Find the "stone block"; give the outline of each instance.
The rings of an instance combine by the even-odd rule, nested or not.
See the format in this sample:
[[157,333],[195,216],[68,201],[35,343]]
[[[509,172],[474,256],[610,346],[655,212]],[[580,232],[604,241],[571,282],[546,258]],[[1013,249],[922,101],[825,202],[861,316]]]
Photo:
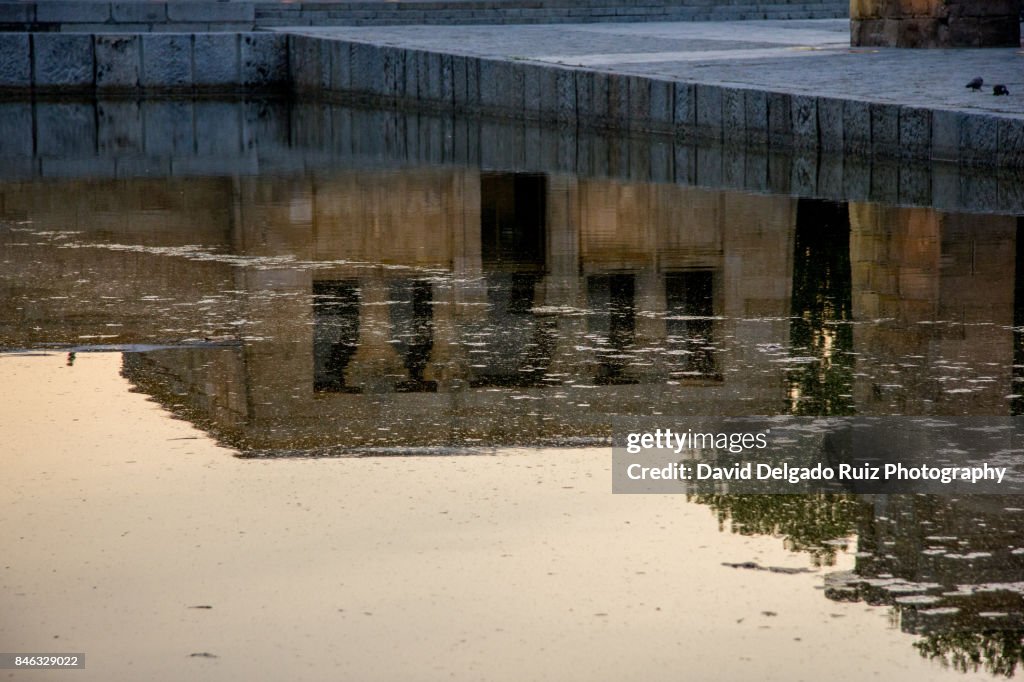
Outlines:
[[9,101],[0,103],[0,157],[32,157],[34,136],[32,104],[29,102]]
[[139,87],[141,68],[141,38],[137,35],[99,35],[95,36],[96,74],[96,88],[101,89],[135,89]]
[[115,100],[103,100],[97,103],[97,146],[100,154],[119,155],[144,153],[144,131],[140,103],[134,100],[119,99]]
[[746,90],[744,94],[745,133],[748,144],[756,146],[767,144],[769,127],[767,93],[760,90]]
[[575,74],[571,70],[561,69],[555,69],[556,119],[561,123],[575,123],[578,116],[578,109]]
[[[722,88],[722,112],[723,138],[726,143],[742,146],[746,143],[746,124],[745,91],[733,88]],[[741,172],[738,177],[743,177]],[[741,184],[733,186],[741,186]]]
[[816,104],[818,124],[819,145],[823,151],[834,152],[843,150],[843,100],[828,98],[818,98]]
[[933,159],[951,161],[958,161],[960,157],[960,126],[964,114],[956,111],[938,110],[932,110],[931,153]]
[[961,120],[960,135],[961,160],[970,163],[991,163],[992,159],[996,157],[998,150],[998,138],[999,120],[996,116],[972,115],[965,115]]
[[194,153],[195,140],[193,122],[194,117],[192,103],[178,100],[169,100],[149,99],[143,101],[141,106],[144,123],[146,154],[152,156],[180,156]]
[[191,87],[193,83],[192,62],[192,34],[150,34],[142,36],[143,67],[140,81],[143,88],[160,89],[181,89]]
[[244,85],[251,87],[281,86],[288,81],[288,37],[282,34],[256,32],[241,34],[239,42],[240,51],[239,62],[241,79]]
[[241,85],[239,34],[231,33],[195,34],[194,51],[194,82],[197,87],[237,88]]
[[931,110],[909,107],[902,107],[899,111],[899,144],[901,155],[910,158],[927,158],[930,154],[932,137],[931,128]]
[[650,82],[650,104],[649,119],[655,129],[669,129],[673,123],[673,91],[672,82],[653,79]]
[[685,129],[691,129],[696,123],[695,85],[689,83],[677,82],[674,85],[674,103],[673,118],[675,126]]
[[37,152],[40,156],[75,157],[94,156],[96,152],[96,127],[94,106],[90,103],[68,102],[44,102],[36,106]]
[[870,149],[871,139],[871,113],[867,102],[846,99],[843,103],[843,130],[844,150],[853,153],[865,153]]
[[629,76],[627,80],[629,103],[629,125],[631,129],[640,130],[650,130],[650,82],[648,78],[639,76]]
[[84,34],[32,33],[35,80],[36,87],[86,88],[94,85],[94,60],[92,36]]
[[1001,118],[998,124],[998,160],[1001,165],[1017,167],[1024,167],[1024,119],[1018,118]]
[[167,19],[167,7],[164,3],[136,1],[138,2],[117,2],[111,4],[111,18],[118,23],[164,23]]
[[46,1],[36,3],[36,21],[40,23],[61,24],[86,23],[102,23],[110,20],[110,5],[103,2]]
[[185,2],[175,1],[167,3],[166,8],[168,20],[174,22],[253,22],[255,18],[254,4],[246,2]]
[[630,115],[629,102],[629,76],[611,73],[607,75],[608,97],[608,119],[611,125],[622,128],[628,127]]
[[769,142],[773,144],[787,144],[791,142],[793,133],[792,116],[792,107],[791,98],[788,93],[767,93],[768,119],[768,130]]
[[695,89],[696,113],[696,124],[702,135],[707,135],[714,139],[721,139],[722,133],[722,97],[723,89],[718,86],[698,84]]
[[871,121],[871,147],[876,154],[892,158],[899,156],[899,108],[894,105],[878,103],[873,103],[869,106]]
[[24,33],[0,33],[0,89],[7,88],[29,88],[31,84],[31,62],[30,39],[29,35]]
[[799,149],[809,149],[818,147],[819,139],[817,109],[817,100],[814,96],[800,95],[792,95],[790,99],[791,105],[791,123],[793,132],[794,146]]

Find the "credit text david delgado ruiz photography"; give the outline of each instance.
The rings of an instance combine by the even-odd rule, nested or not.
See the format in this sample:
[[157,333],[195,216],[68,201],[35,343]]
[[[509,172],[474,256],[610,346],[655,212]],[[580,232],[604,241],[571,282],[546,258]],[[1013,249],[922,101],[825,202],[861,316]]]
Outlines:
[[1024,438],[1014,420],[997,418],[932,419],[928,418],[750,418],[701,418],[695,424],[659,425],[652,420],[638,420],[616,425],[613,452],[613,491],[617,493],[680,493],[717,492],[780,494],[824,492],[961,494],[970,493],[1013,494],[1024,492],[1024,478],[1013,460],[1022,450]]

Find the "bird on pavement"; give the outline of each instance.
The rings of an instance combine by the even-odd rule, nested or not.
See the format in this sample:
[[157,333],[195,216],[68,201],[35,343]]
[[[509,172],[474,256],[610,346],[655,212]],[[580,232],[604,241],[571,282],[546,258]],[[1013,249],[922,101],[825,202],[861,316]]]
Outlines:
[[993,96],[1002,96],[1009,95],[1009,92],[1006,86],[1002,84],[998,84],[993,87]]
[[975,77],[970,81],[966,84],[966,88],[976,91],[980,90],[984,82],[983,77]]

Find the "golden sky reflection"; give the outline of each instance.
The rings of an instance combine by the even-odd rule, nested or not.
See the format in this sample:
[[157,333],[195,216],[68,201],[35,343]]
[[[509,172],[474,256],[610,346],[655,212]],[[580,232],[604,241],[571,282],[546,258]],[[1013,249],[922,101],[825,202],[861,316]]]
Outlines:
[[[7,651],[74,651],[88,655],[84,672],[3,672],[12,679],[139,680],[430,680],[434,679],[565,680],[940,679],[971,679],[919,658],[908,636],[890,626],[886,608],[829,601],[821,592],[824,571],[852,568],[853,556],[841,553],[837,567],[792,575],[723,567],[722,562],[755,561],[764,566],[808,567],[807,556],[788,553],[777,538],[722,534],[710,510],[678,496],[631,496],[610,494],[610,453],[604,449],[507,451],[496,456],[244,461],[127,387],[118,353],[79,354],[72,368],[64,355],[1,356],[0,459],[5,481],[0,498],[0,649]],[[203,651],[218,658],[191,657]]]

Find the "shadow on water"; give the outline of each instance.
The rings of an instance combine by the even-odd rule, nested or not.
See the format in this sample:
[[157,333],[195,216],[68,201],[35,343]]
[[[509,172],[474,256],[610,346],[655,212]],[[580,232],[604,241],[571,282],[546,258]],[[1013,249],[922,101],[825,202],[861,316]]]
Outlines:
[[[606,140],[599,173],[594,140],[575,140],[576,164],[484,163],[484,151],[462,150],[462,162],[426,163],[412,151],[430,156],[433,123],[416,138],[413,121],[393,112],[391,131],[404,130],[402,149],[351,147],[313,172],[198,174],[192,177],[56,178],[0,182],[0,348],[127,346],[122,373],[136,389],[247,457],[484,453],[503,447],[608,444],[614,417],[660,415],[671,425],[699,415],[1009,416],[1022,413],[1024,223],[1015,215],[849,200],[845,192],[745,192],[722,187],[731,154],[675,154],[668,176],[608,172],[622,148],[654,168],[660,155]],[[957,668],[1011,676],[1021,662],[1024,627],[1024,502],[993,496],[954,499],[931,496],[752,496],[696,495],[732,533],[777,535],[820,567],[833,565],[840,550],[856,545],[856,568],[828,576],[827,598],[890,605],[920,652]],[[678,177],[707,158],[719,159],[718,181],[699,188]],[[288,140],[303,140],[305,164],[318,134],[341,137],[340,126],[288,130]],[[242,118],[244,125],[272,127],[272,121]]]

